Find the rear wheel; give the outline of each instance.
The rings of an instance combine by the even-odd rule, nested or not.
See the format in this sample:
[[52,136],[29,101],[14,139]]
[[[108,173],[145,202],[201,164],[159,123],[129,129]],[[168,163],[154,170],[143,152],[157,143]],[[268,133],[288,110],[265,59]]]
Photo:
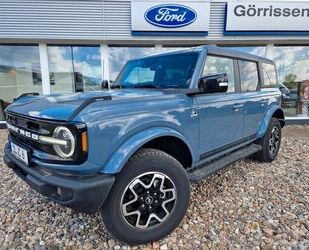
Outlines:
[[256,159],[263,162],[270,162],[274,160],[277,156],[280,148],[281,140],[281,125],[278,119],[274,118],[272,118],[269,126],[268,129],[265,134],[261,139],[259,139],[257,143],[261,145],[262,146],[262,150],[256,153],[255,156]]
[[190,187],[188,178],[186,172],[180,163],[175,159],[169,155],[159,150],[151,149],[142,149],[135,154],[128,162],[122,171],[116,177],[115,183],[102,209],[102,217],[105,225],[109,232],[121,241],[130,244],[141,244],[157,240],[169,234],[175,229],[182,219],[186,212],[189,203],[190,193]]

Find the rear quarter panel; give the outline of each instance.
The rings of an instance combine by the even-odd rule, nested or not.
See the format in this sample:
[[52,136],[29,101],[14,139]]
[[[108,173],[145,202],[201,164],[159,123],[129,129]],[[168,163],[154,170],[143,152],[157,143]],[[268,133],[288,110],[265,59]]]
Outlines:
[[261,120],[261,124],[259,127],[257,135],[257,138],[259,138],[263,137],[266,132],[272,118],[274,114],[278,109],[282,110],[281,105],[282,100],[282,96],[280,90],[277,88],[262,88],[261,91],[262,92],[267,96],[269,97],[269,102],[262,121]]

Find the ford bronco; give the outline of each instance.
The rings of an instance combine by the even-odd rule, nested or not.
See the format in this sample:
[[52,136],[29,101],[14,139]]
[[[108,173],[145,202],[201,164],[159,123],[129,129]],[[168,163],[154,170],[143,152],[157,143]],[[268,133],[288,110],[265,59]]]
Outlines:
[[277,157],[281,139],[281,129],[285,123],[281,103],[282,97],[277,85],[277,77],[274,62],[268,59],[213,46],[199,47],[157,54],[129,61],[109,88],[94,92],[43,96],[29,93],[18,98],[6,109],[7,125],[9,132],[8,141],[5,147],[4,158],[5,164],[33,189],[54,201],[81,212],[92,213],[100,211],[105,225],[109,232],[121,241],[131,244],[140,244],[160,239],[173,231],[185,215],[190,199],[190,181],[198,181],[237,160],[252,156],[263,162],[271,162]]

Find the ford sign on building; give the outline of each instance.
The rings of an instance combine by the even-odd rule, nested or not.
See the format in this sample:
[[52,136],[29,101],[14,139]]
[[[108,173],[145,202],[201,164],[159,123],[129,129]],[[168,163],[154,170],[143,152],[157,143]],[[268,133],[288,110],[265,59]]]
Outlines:
[[175,4],[173,5],[158,5],[151,8],[145,12],[145,20],[151,24],[159,27],[170,28],[177,28],[188,25],[192,23],[196,20],[197,15],[195,11],[187,6]]
[[276,62],[280,87],[283,92],[282,105],[288,122],[309,123],[309,1],[254,1],[218,0],[214,1],[184,0],[173,1],[131,0],[44,0],[1,0],[0,6],[0,128],[5,126],[4,109],[16,98],[26,92],[36,92],[40,94],[69,93],[98,90],[102,80],[114,80],[127,60],[157,52],[207,44],[227,47],[261,56],[266,56]]
[[[131,16],[137,18],[131,18],[131,31],[132,36],[207,36],[209,31],[210,11],[210,2],[202,1],[182,1],[173,3],[169,2],[136,1],[132,1],[131,6]],[[145,14],[140,15],[141,12]]]

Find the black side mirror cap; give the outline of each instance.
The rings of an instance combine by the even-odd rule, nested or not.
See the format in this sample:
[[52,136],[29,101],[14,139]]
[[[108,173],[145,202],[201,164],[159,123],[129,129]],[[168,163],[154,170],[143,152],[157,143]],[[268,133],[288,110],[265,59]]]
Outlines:
[[222,93],[227,92],[228,88],[228,78],[226,73],[222,73],[220,74],[208,75],[201,78],[200,78],[199,82],[198,87],[202,93]]
[[290,90],[284,86],[280,86],[279,89],[283,96],[284,95],[289,95],[290,94]]
[[104,89],[108,89],[109,83],[109,81],[107,80],[102,80],[101,84],[101,88]]

